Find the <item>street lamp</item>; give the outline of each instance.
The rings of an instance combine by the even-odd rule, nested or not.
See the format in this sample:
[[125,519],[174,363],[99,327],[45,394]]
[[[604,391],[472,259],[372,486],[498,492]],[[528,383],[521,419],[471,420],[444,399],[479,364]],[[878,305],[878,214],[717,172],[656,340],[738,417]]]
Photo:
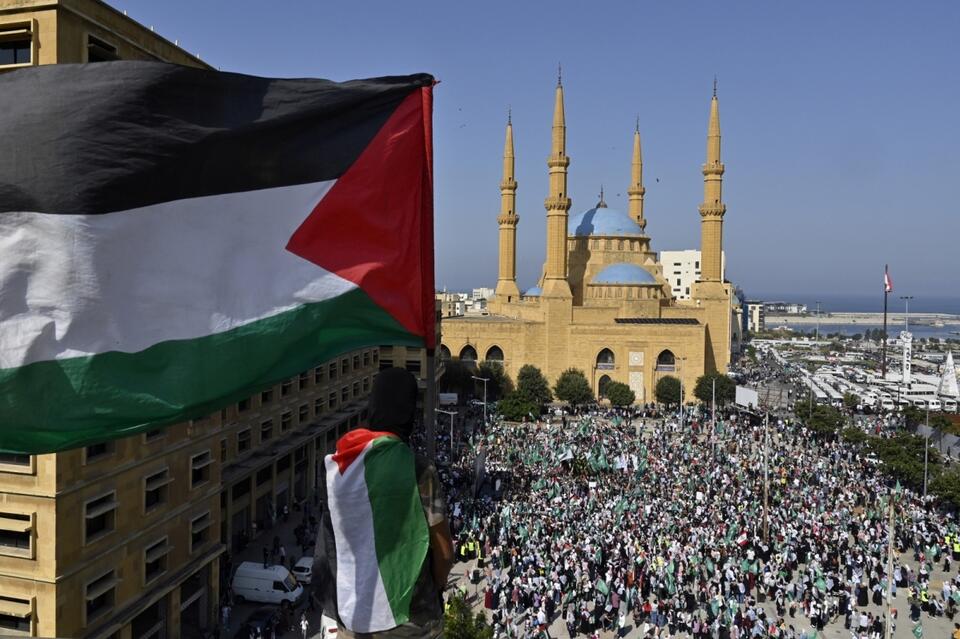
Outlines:
[[446,414],[450,416],[450,431],[451,453],[451,457],[453,454],[453,449],[454,427],[454,417],[459,413],[456,411],[451,411],[447,410],[437,409],[437,412]]
[[485,378],[476,376],[472,376],[473,380],[482,381],[484,385],[484,401],[483,399],[484,407],[484,422],[484,428],[486,428],[487,422],[487,382],[490,381],[490,378]]

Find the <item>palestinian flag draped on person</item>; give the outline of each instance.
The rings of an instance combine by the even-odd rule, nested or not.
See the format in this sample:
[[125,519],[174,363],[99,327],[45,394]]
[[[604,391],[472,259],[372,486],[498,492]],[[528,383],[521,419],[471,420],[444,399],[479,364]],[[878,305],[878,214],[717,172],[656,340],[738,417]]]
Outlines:
[[423,75],[340,82],[310,79],[267,79],[143,61],[37,67],[0,75],[0,288],[0,450],[36,454],[76,447],[204,415],[347,350],[384,343],[434,347],[431,101],[432,77]]

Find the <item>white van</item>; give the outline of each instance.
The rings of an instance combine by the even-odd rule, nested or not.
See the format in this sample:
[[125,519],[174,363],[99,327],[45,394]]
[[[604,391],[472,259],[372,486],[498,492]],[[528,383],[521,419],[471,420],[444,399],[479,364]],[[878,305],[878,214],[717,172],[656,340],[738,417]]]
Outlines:
[[276,565],[270,565],[265,568],[261,562],[242,562],[237,568],[233,578],[232,586],[234,594],[238,601],[243,600],[274,604],[285,604],[296,605],[304,598],[304,589],[284,566]]
[[958,404],[956,400],[951,398],[947,398],[942,400],[943,406],[943,411],[951,413],[956,413],[958,409]]
[[895,406],[894,401],[890,398],[883,398],[881,401],[881,406],[882,410],[887,411],[893,411]]
[[927,399],[927,408],[931,411],[941,411],[942,407],[940,400],[935,398]]

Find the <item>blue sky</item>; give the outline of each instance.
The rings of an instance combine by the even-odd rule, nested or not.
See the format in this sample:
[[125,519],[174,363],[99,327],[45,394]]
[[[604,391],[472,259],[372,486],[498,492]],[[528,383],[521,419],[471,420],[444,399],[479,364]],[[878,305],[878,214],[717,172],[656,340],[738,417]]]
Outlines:
[[960,269],[956,257],[960,226],[960,68],[960,2],[584,2],[580,1],[390,2],[112,0],[113,5],[221,69],[260,75],[341,79],[425,71],[442,80],[435,93],[437,283],[455,290],[495,283],[500,169],[506,109],[512,106],[516,140],[518,192],[518,279],[522,289],[534,284],[544,256],[546,167],[557,62],[563,63],[573,213],[592,207],[603,183],[609,206],[625,210],[632,129],[639,114],[644,148],[647,228],[655,250],[697,248],[705,138],[712,79],[718,76],[725,174],[727,277],[753,295],[880,293],[883,264],[888,261],[899,294],[960,297]]

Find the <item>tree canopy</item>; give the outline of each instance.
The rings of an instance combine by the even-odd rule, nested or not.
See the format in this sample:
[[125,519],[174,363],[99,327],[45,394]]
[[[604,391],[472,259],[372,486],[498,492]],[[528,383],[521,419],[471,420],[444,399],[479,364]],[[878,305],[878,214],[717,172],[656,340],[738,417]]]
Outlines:
[[694,391],[695,396],[702,402],[709,405],[712,402],[714,382],[716,386],[716,401],[718,405],[722,406],[735,400],[736,388],[735,382],[728,376],[724,374],[716,372],[711,372],[700,376],[697,380]]
[[497,410],[504,419],[508,421],[521,421],[531,416],[536,417],[540,411],[540,406],[526,397],[519,391],[514,391],[501,399],[497,404]]
[[537,407],[536,413],[539,413],[541,407],[552,401],[553,395],[547,380],[538,367],[528,364],[521,367],[517,375],[516,386],[517,392],[525,399],[535,404]]
[[565,401],[574,406],[585,404],[594,400],[592,389],[584,374],[581,370],[574,368],[569,368],[561,373],[554,388],[555,395],[560,400]]
[[471,609],[462,594],[456,594],[451,598],[449,606],[445,612],[443,634],[446,639],[492,639],[493,631],[482,612],[471,614]]
[[[502,365],[498,362],[486,361],[480,365],[477,377],[485,378],[489,380],[487,383],[487,401],[495,402],[514,391],[514,387],[513,382],[506,373]],[[482,398],[482,387],[479,394]],[[483,382],[476,382],[482,386]]]
[[475,371],[469,365],[457,358],[452,358],[444,363],[445,371],[438,381],[438,388],[439,392],[445,392],[458,393],[461,400],[467,397],[473,396],[475,381],[471,378]]
[[667,405],[679,405],[681,388],[679,379],[672,376],[664,376],[658,380],[655,390],[656,399],[659,403]]
[[611,381],[606,385],[605,390],[606,395],[612,406],[622,407],[634,404],[636,397],[634,391],[631,390],[628,385],[621,382]]

